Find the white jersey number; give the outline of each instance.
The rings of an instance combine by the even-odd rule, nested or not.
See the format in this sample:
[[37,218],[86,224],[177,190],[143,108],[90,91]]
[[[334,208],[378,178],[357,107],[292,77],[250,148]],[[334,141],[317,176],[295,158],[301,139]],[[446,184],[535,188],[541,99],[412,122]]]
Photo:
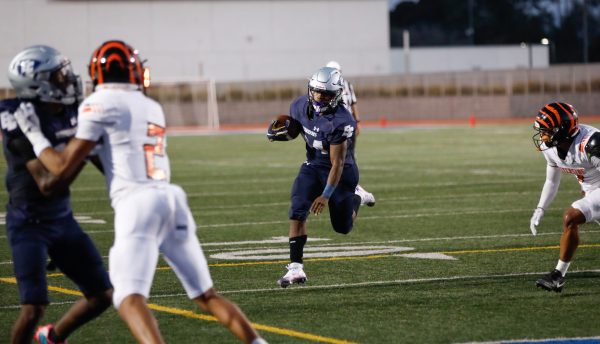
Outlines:
[[148,123],[148,128],[147,133],[148,137],[155,138],[156,142],[153,144],[144,144],[145,158],[146,166],[146,170],[148,178],[155,180],[165,180],[167,177],[165,171],[161,169],[156,168],[154,159],[155,155],[160,156],[164,156],[164,144],[165,128],[152,123]]

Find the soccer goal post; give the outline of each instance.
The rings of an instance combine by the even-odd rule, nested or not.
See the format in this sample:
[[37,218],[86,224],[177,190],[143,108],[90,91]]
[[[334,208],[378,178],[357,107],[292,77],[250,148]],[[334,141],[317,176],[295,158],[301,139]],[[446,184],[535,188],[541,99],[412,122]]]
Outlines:
[[198,79],[200,80],[180,81],[153,81],[147,91],[148,95],[159,102],[163,107],[167,120],[167,126],[186,127],[204,127],[210,129],[218,129],[220,125],[216,89],[214,79]]
[[[164,110],[168,127],[201,127],[214,130],[219,129],[220,124],[216,88],[214,79],[196,79],[198,80],[178,81],[153,80],[150,85],[146,90],[146,94],[160,103]],[[92,92],[92,86],[89,82],[84,84],[84,95],[87,96]]]

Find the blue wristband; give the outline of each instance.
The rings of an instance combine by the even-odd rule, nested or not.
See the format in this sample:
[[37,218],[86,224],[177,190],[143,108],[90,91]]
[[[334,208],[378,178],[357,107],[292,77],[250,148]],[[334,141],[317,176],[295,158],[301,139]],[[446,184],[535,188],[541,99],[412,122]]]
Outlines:
[[329,184],[327,184],[322,193],[322,196],[328,199],[332,197],[331,196],[333,193],[336,187],[336,186]]

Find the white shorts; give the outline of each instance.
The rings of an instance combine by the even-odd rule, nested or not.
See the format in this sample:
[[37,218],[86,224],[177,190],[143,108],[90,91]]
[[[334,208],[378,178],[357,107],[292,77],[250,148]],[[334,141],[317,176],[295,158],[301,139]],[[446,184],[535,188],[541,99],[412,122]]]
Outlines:
[[124,298],[132,294],[139,294],[148,298],[160,252],[177,275],[187,293],[188,297],[192,299],[204,293],[213,286],[206,259],[196,235],[196,226],[187,202],[185,193],[179,186],[171,184],[143,187],[131,192],[114,206],[115,214],[115,240],[109,254],[109,275],[114,288],[113,304],[117,309]]
[[572,203],[572,207],[579,210],[583,213],[585,217],[587,222],[598,220],[600,219],[600,189],[596,189],[592,191],[587,193],[585,197],[579,200]]

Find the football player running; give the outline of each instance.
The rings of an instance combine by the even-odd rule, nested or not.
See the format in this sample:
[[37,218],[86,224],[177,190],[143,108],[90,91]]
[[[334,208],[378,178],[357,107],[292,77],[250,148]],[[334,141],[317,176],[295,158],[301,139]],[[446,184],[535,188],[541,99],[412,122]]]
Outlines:
[[143,66],[137,51],[121,40],[106,41],[94,51],[89,66],[89,72],[95,90],[79,107],[79,124],[75,135],[62,152],[52,149],[40,129],[35,111],[30,111],[18,117],[18,123],[33,145],[37,156],[47,169],[60,179],[68,181],[74,172],[89,153],[100,141],[99,156],[104,170],[112,206],[115,212],[115,240],[109,255],[110,278],[114,286],[113,304],[139,343],[164,343],[155,318],[146,304],[160,252],[172,268],[185,288],[188,296],[202,309],[212,314],[235,335],[245,343],[264,343],[240,309],[215,291],[205,256],[196,235],[196,225],[187,203],[186,195],[182,188],[170,183],[170,165],[166,151],[165,118],[162,107],[144,94],[143,77]]
[[[290,107],[290,117],[302,126],[301,134],[306,144],[306,160],[301,166],[291,190],[291,203],[288,215],[290,220],[289,235],[290,259],[291,263],[287,265],[288,272],[276,282],[284,288],[292,284],[305,282],[307,278],[303,268],[303,252],[307,237],[307,226],[306,221],[310,211],[317,216],[322,213],[325,207],[329,206],[330,220],[334,230],[339,233],[348,234],[351,230],[361,202],[361,197],[354,193],[359,179],[359,171],[354,159],[354,145],[356,122],[348,110],[340,104],[343,88],[341,74],[336,68],[323,67],[312,76],[308,84],[308,94],[295,98]],[[280,126],[275,120],[268,128],[267,137],[272,141],[289,141],[288,128]]]
[[536,117],[534,124],[535,133],[533,137],[534,144],[543,154],[547,162],[545,182],[543,186],[540,199],[530,221],[530,228],[533,235],[537,235],[537,228],[547,208],[555,198],[560,183],[561,171],[572,174],[578,179],[584,197],[572,203],[570,207],[566,209],[563,215],[563,232],[561,236],[559,259],[555,269],[537,281],[537,286],[549,291],[561,292],[565,283],[565,276],[579,243],[579,225],[600,219],[600,149],[600,132],[594,127],[578,123],[578,113],[572,105],[565,103],[551,103],[540,109]]
[[[25,49],[15,56],[9,65],[8,78],[18,98],[0,101],[0,110],[4,155],[7,163],[6,182],[9,199],[7,206],[6,226],[21,303],[20,314],[13,327],[11,343],[31,343],[34,333],[37,343],[65,343],[67,337],[80,326],[100,315],[111,304],[112,288],[100,254],[90,239],[75,220],[70,204],[70,193],[67,185],[61,185],[55,177],[47,171],[36,157],[32,146],[18,126],[15,117],[24,112],[35,112],[39,115],[40,129],[47,137],[47,145],[59,148],[64,146],[74,134],[77,123],[77,107],[82,95],[80,78],[73,73],[70,61],[54,48],[42,45],[37,45]],[[48,256],[53,261],[49,266],[54,265],[77,285],[84,295],[54,324],[42,326],[35,330],[48,304],[48,293],[46,270]],[[74,168],[73,177],[80,171],[84,164],[83,159]]]
[[[352,84],[343,77],[342,85],[343,83],[342,103],[347,110],[351,113],[357,124],[355,135],[355,142],[356,144],[356,139],[360,133],[360,116],[357,104],[357,98]],[[371,207],[375,205],[375,198],[372,193],[367,191],[359,184],[357,184],[355,193],[361,196],[362,201],[361,205],[366,205]],[[341,74],[342,72],[341,65],[336,61],[329,61],[325,66],[337,69]]]

